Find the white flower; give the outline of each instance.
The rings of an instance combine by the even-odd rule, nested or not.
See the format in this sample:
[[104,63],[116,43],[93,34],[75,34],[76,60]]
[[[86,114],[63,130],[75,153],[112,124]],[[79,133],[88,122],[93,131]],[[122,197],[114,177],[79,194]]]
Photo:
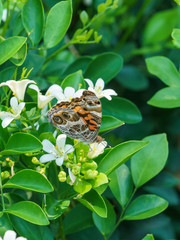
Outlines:
[[33,84],[28,87],[36,91],[37,91],[38,95],[38,108],[41,109],[43,109],[55,96],[57,99],[57,96],[62,95],[62,89],[59,85],[55,84],[50,87],[47,91],[45,95],[42,95],[39,89],[36,85]]
[[64,93],[62,93],[56,96],[56,97],[58,100],[58,102],[65,101],[71,101],[71,99],[77,97],[81,97],[82,93],[84,90],[85,89],[79,89],[78,91],[74,91],[76,90],[72,87],[67,87],[64,89]]
[[7,18],[7,9],[5,9],[3,10],[2,21],[4,21],[5,22]]
[[16,234],[17,235],[15,231],[11,230],[9,230],[5,232],[3,239],[0,237],[0,240],[28,240],[26,238],[22,237],[20,237],[16,238]]
[[105,83],[104,83],[103,79],[99,78],[96,83],[94,87],[94,85],[93,82],[89,79],[83,79],[88,83],[89,87],[88,90],[89,90],[95,93],[98,98],[106,97],[108,100],[112,100],[111,95],[113,96],[117,96],[117,94],[114,90],[110,89],[103,90],[104,88]]
[[84,0],[83,3],[87,6],[93,5],[92,4],[92,0]]
[[70,168],[68,168],[69,177],[70,177],[72,184],[75,182],[76,178],[72,172]]
[[56,164],[59,166],[61,166],[63,163],[64,159],[68,153],[70,153],[74,151],[74,147],[73,146],[69,144],[65,145],[66,139],[66,135],[64,134],[62,134],[58,136],[56,140],[56,146],[53,145],[49,140],[45,139],[42,142],[43,146],[43,150],[49,154],[42,155],[39,162],[44,163],[51,161],[56,160]]
[[28,84],[31,83],[36,83],[32,80],[30,80],[26,79],[26,80],[17,81],[13,80],[10,80],[6,82],[1,83],[0,86],[0,87],[3,86],[8,86],[12,91],[17,98],[19,100],[23,101],[24,99],[25,92]]
[[104,148],[107,146],[107,142],[106,141],[102,141],[102,142],[97,143],[99,142],[97,142],[90,144],[90,151],[89,151],[87,156],[91,159],[96,157],[103,153],[104,152]]
[[12,113],[10,112],[0,111],[0,118],[2,121],[2,127],[4,128],[8,126],[14,119],[18,119],[20,118],[20,114],[22,111],[25,105],[24,101],[19,104],[18,105],[18,101],[16,97],[12,97],[10,100],[10,105],[12,108]]

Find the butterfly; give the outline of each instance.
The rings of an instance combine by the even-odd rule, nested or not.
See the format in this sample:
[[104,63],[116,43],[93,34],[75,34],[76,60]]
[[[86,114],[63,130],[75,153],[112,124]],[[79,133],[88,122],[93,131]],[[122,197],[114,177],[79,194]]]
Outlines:
[[58,103],[49,110],[47,114],[47,117],[50,123],[59,129],[63,133],[69,137],[73,139],[77,139],[81,142],[87,143],[87,144],[95,142],[100,142],[104,139],[98,135],[101,124],[102,114],[102,109],[101,102],[93,92],[88,90],[84,90],[81,97],[74,98],[70,101],[65,101]]

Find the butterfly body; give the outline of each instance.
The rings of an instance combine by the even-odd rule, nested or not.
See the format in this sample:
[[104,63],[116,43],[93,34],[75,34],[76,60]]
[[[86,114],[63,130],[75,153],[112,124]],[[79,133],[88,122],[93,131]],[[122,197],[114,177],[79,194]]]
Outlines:
[[69,138],[77,139],[82,142],[89,143],[101,141],[103,140],[98,134],[101,124],[102,115],[102,111],[101,102],[93,92],[86,90],[84,90],[80,98],[74,98],[69,102],[67,101],[61,102],[52,107],[48,112],[47,115],[49,122],[59,129],[62,133],[66,134]]

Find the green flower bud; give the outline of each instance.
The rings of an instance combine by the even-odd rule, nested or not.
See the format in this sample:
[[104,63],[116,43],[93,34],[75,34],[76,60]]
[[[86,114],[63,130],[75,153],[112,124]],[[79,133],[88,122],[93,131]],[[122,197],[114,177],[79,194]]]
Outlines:
[[94,161],[89,162],[87,164],[87,162],[83,164],[82,163],[81,171],[84,175],[89,169],[92,170],[96,170],[97,168],[97,163]]
[[41,168],[39,172],[42,174],[45,174],[45,168]]
[[7,164],[4,160],[2,163],[2,167],[6,167],[7,165]]
[[72,170],[71,170],[74,175],[78,175],[80,173],[81,167],[77,165],[76,165],[72,167]]
[[10,173],[7,171],[3,171],[5,172],[1,172],[1,175],[2,179],[6,179],[10,177]]
[[15,161],[9,160],[9,163],[8,163],[10,167],[13,167],[15,163],[13,162]]
[[80,19],[84,26],[88,21],[89,19],[87,12],[86,11],[82,11],[80,14]]
[[38,165],[40,163],[38,159],[35,157],[32,158],[32,163]]
[[62,171],[60,171],[58,175],[58,178],[60,182],[65,182],[67,178],[66,177],[66,172]]
[[98,173],[98,171],[89,169],[85,174],[84,177],[84,179],[95,179],[97,177]]

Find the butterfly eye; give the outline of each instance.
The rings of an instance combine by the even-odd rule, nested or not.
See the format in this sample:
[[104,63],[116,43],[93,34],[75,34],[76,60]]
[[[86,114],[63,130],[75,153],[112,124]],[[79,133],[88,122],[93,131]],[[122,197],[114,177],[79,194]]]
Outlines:
[[56,116],[54,116],[53,119],[56,123],[60,123],[59,124],[63,122],[61,118],[62,117]]
[[62,114],[64,118],[69,119],[70,117],[70,115],[68,113],[64,112]]
[[87,102],[89,106],[93,106],[95,104],[91,101],[89,101]]

